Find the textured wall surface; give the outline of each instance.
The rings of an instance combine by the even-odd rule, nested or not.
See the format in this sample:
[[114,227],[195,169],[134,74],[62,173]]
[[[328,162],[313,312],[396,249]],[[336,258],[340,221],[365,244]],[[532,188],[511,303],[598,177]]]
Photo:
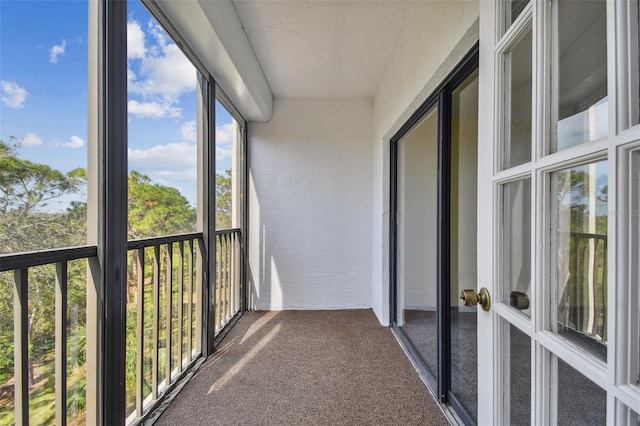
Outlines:
[[251,276],[254,306],[259,309],[320,309],[372,307],[382,324],[389,324],[389,141],[400,127],[474,45],[478,38],[478,2],[474,1],[406,2],[402,28],[373,100],[321,99],[275,99],[274,116],[268,123],[250,123],[250,232],[249,241]]
[[249,193],[250,212],[249,243],[250,280],[254,307],[258,309],[337,309],[371,307],[371,229],[372,105],[369,101],[349,100],[280,100],[275,100],[273,117],[269,123],[251,123],[249,127],[250,166]]

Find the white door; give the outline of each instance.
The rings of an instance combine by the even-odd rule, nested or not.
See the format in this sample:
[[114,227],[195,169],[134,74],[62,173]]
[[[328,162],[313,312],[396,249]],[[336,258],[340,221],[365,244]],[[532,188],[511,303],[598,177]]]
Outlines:
[[515,1],[480,1],[480,86],[478,182],[478,286],[487,287],[494,301],[489,312],[478,311],[478,424],[577,424],[637,424],[640,411],[639,303],[640,171],[638,0],[622,1],[587,0]]

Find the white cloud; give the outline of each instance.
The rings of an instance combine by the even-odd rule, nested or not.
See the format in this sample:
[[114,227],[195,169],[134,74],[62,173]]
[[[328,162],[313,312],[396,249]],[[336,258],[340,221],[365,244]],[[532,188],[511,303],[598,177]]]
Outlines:
[[180,128],[181,138],[182,140],[194,142],[197,140],[197,124],[196,120],[192,120],[184,123]]
[[42,141],[40,137],[37,135],[33,133],[26,133],[25,137],[21,139],[21,144],[24,146],[31,146],[42,145]]
[[138,171],[143,174],[149,176],[153,182],[178,189],[194,206],[196,202],[197,174],[197,149],[196,144],[183,142],[179,143],[171,143],[164,145],[158,145],[145,149],[128,149],[129,169]]
[[5,105],[11,108],[19,109],[23,108],[28,93],[24,88],[20,86],[16,83],[2,80],[0,83],[0,91],[1,95],[0,98]]
[[131,170],[140,170],[138,169],[161,171],[172,171],[188,169],[195,169],[197,165],[196,160],[196,144],[183,142],[179,143],[171,143],[164,145],[158,145],[145,149],[128,149],[128,157]]
[[178,97],[185,93],[196,90],[196,74],[195,69],[191,63],[184,55],[176,45],[172,43],[162,47],[159,53],[154,56],[148,55],[142,59],[138,73],[142,80],[134,80],[130,86],[130,91],[143,96],[158,96],[176,101]]
[[129,59],[133,58],[137,59],[141,59],[145,57],[146,50],[145,47],[145,35],[141,28],[140,24],[135,21],[129,21],[127,24],[127,56]]
[[172,102],[168,102],[166,101],[161,103],[157,102],[139,102],[135,100],[130,100],[128,103],[128,113],[140,118],[163,118],[180,117],[182,109],[177,107],[174,107]]
[[170,44],[171,44],[170,40],[166,34],[165,30],[162,28],[156,20],[150,20],[148,23],[148,28],[151,35],[155,38],[157,45],[161,47],[165,47]]
[[54,45],[50,50],[50,54],[49,58],[51,63],[57,63],[59,57],[64,55],[66,47],[67,42],[66,39],[62,39],[62,44],[58,45]]
[[233,134],[235,127],[233,123],[228,123],[221,126],[216,125],[216,161],[219,161],[231,158],[232,154]]
[[62,144],[62,146],[74,149],[78,149],[84,146],[85,142],[83,139],[75,135],[71,136],[70,141]]
[[[196,73],[195,68],[178,47],[165,33],[155,20],[149,20],[146,35],[138,21],[130,20],[127,25],[128,31],[128,89],[130,93],[135,94],[141,97],[130,111],[133,115],[136,108],[145,105],[145,109],[138,108],[141,112],[136,116],[147,118],[179,117],[183,109],[177,107],[181,96],[196,90]],[[166,112],[161,114],[160,107]]]

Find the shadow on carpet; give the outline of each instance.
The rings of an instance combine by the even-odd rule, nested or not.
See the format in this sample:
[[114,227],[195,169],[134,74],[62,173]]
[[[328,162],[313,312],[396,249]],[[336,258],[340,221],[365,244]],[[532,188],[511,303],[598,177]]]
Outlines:
[[446,419],[388,328],[381,326],[371,310],[344,310],[340,311],[306,311],[250,312],[242,317],[217,349],[215,354],[206,361],[158,420],[157,425],[356,425],[448,425]]

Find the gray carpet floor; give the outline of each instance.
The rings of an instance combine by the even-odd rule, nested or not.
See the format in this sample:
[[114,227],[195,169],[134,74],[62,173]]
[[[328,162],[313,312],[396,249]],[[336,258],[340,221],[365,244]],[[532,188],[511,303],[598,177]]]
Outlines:
[[370,309],[342,311],[308,311],[250,312],[243,316],[223,341],[215,355],[207,360],[158,420],[158,425],[378,425],[448,425],[446,419],[388,328],[381,326]]

